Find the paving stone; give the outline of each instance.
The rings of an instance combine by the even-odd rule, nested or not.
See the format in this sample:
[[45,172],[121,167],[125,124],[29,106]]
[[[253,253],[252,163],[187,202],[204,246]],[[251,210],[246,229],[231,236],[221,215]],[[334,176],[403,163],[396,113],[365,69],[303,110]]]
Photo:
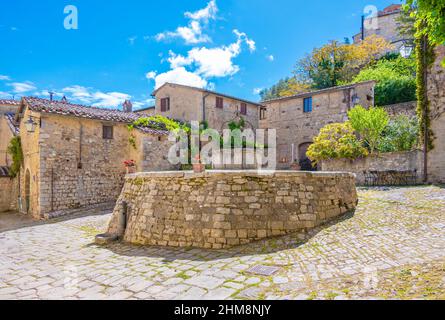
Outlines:
[[196,276],[189,279],[185,280],[184,284],[195,285],[202,288],[209,289],[214,289],[223,284],[224,283],[224,279],[220,279],[215,277],[209,276]]
[[[90,247],[92,239],[85,236],[82,230],[85,226],[107,226],[109,214],[86,216],[64,221],[52,221],[6,231],[0,230],[0,299],[200,299],[219,296],[229,300],[232,294],[241,290],[236,298],[253,299],[345,299],[392,298],[395,284],[403,280],[403,287],[414,288],[405,294],[412,299],[445,299],[443,270],[445,266],[445,239],[443,235],[445,216],[445,188],[428,186],[422,187],[378,189],[372,188],[359,190],[360,203],[354,215],[318,228],[305,235],[307,242],[301,242],[299,235],[290,235],[275,239],[266,240],[222,251],[175,249],[151,247],[136,247],[117,242],[107,247]],[[256,278],[263,279],[244,272],[255,265],[285,265],[275,274],[258,283]],[[375,275],[378,279],[377,286],[372,284]],[[370,290],[363,286],[371,281]],[[183,272],[187,277],[176,277]]]

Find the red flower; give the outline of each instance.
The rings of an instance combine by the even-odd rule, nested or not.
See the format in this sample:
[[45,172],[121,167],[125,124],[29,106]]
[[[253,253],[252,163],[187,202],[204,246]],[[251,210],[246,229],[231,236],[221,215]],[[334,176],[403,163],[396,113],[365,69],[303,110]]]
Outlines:
[[124,160],[124,165],[127,167],[132,167],[136,166],[136,164],[134,160],[126,160],[125,162]]

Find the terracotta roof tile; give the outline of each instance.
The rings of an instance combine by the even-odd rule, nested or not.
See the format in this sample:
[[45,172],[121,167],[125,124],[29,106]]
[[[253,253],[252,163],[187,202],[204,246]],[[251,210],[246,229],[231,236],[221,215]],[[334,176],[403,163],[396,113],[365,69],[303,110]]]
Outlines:
[[17,106],[21,104],[20,100],[14,100],[4,99],[0,99],[0,105],[12,105]]
[[5,113],[5,117],[8,125],[14,135],[18,135],[20,130],[19,125],[16,121],[15,118],[15,114],[13,113]]
[[[129,124],[144,116],[143,114],[139,114],[132,112],[125,112],[118,110],[93,107],[81,105],[60,101],[50,101],[50,100],[32,97],[26,97],[24,100],[29,108],[31,110],[35,112],[47,113],[91,119],[124,123]],[[161,135],[168,135],[168,131],[160,130],[158,128],[146,127],[136,127],[146,133]]]
[[0,166],[0,177],[9,177],[9,168],[4,166]]

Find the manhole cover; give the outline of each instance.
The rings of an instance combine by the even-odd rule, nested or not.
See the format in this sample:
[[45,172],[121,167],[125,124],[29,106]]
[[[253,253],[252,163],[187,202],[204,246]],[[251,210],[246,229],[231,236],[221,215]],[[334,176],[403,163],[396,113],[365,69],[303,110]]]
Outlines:
[[265,276],[270,276],[274,274],[280,270],[280,268],[276,267],[260,265],[257,265],[247,270],[246,272],[253,274]]

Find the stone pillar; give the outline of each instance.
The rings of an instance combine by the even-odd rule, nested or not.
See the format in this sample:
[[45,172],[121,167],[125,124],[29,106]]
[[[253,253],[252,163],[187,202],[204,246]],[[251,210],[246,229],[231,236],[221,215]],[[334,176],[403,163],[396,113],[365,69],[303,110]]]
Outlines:
[[445,68],[441,65],[441,61],[445,58],[445,46],[441,46],[437,48],[436,53],[437,59],[432,67],[428,77],[428,97],[430,101],[431,115],[431,128],[435,136],[434,145],[434,149],[429,152],[428,159],[429,181],[433,183],[445,183]]

